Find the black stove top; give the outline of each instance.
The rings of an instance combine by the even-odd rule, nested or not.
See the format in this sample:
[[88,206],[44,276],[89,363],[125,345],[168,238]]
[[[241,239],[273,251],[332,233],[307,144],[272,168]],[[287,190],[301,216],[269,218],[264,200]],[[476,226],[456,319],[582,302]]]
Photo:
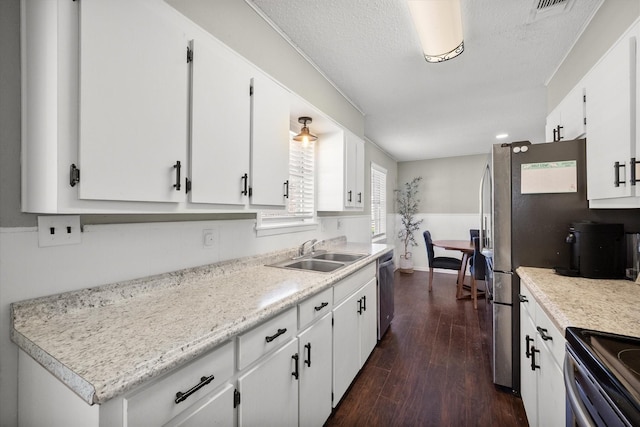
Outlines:
[[640,338],[613,334],[585,329],[569,327],[566,331],[565,338],[576,354],[582,361],[620,411],[635,425],[640,425]]

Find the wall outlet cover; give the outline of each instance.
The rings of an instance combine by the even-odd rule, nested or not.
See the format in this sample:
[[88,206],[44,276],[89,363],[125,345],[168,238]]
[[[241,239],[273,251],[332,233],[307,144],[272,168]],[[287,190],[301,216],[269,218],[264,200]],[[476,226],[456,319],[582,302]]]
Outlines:
[[38,216],[38,247],[46,247],[66,245],[81,244],[81,236],[80,215],[57,215],[55,216]]

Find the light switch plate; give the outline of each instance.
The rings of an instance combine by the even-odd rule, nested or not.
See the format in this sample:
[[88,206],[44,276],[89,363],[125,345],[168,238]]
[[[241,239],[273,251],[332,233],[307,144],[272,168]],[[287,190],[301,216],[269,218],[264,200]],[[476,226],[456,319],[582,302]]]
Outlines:
[[38,243],[39,247],[45,247],[76,244],[81,244],[81,236],[80,215],[63,215],[59,216],[55,216],[38,216]]

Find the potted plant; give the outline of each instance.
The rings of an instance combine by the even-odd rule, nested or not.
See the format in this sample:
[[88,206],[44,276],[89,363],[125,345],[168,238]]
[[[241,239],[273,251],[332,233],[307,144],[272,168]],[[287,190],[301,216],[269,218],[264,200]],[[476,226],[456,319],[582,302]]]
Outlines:
[[419,199],[417,198],[418,188],[422,177],[417,177],[412,180],[404,184],[404,188],[396,191],[396,200],[398,212],[401,218],[402,228],[398,233],[398,237],[402,242],[404,246],[404,252],[400,255],[399,264],[399,269],[401,273],[413,273],[413,266],[412,253],[409,248],[418,245],[415,239],[414,233],[419,230],[419,227],[423,220],[416,220],[415,216],[418,212]]

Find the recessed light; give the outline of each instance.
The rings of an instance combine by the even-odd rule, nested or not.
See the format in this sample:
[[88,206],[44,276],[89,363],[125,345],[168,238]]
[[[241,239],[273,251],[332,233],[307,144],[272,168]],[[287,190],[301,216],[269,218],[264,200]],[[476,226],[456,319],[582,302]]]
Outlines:
[[508,137],[509,135],[506,133],[496,134],[496,139],[504,139]]

